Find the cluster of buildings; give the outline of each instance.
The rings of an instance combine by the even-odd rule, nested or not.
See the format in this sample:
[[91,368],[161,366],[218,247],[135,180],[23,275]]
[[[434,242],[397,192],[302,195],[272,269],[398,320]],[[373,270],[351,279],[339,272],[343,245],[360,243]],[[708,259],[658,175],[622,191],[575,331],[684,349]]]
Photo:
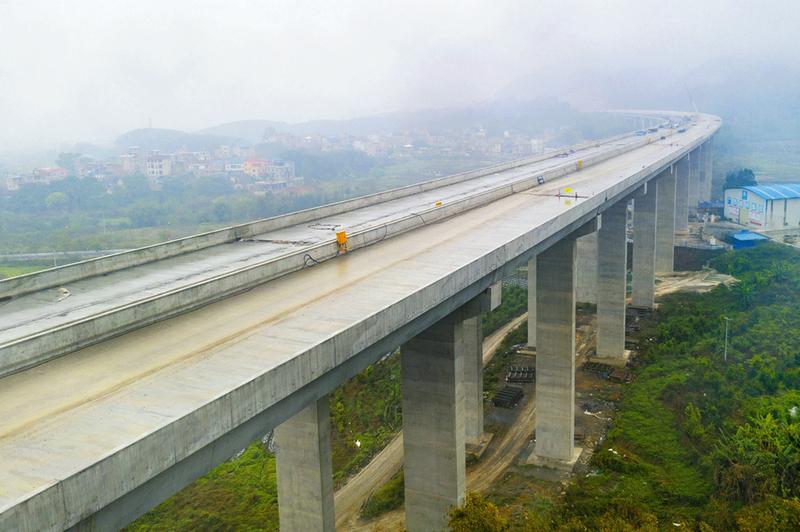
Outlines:
[[89,157],[78,156],[71,160],[69,169],[58,167],[40,168],[25,174],[13,174],[5,177],[5,190],[15,191],[27,185],[47,184],[64,179],[72,173],[79,178],[93,178],[102,182],[110,189],[132,175],[144,175],[153,189],[160,189],[166,180],[175,176],[216,177],[229,180],[236,189],[245,190],[257,195],[289,191],[303,186],[303,178],[296,175],[294,162],[277,159],[265,159],[257,157],[253,148],[223,145],[212,151],[191,151],[184,149],[166,155],[157,150],[144,150],[136,146],[130,147],[127,152],[107,160],[96,160]]
[[[145,175],[153,189],[158,189],[172,176],[217,177],[230,180],[234,187],[257,194],[276,193],[295,190],[303,186],[303,178],[296,175],[294,162],[277,159],[258,158],[254,146],[220,145],[215,149],[206,151],[192,151],[186,148],[169,153],[132,146],[124,153],[100,161],[87,156],[76,156],[66,164],[67,168],[54,167],[37,169],[29,173],[6,176],[4,184],[7,191],[15,191],[27,185],[49,183],[74,175],[80,178],[92,177],[104,183],[111,190],[128,176]],[[358,136],[346,134],[332,135],[299,135],[267,129],[261,142],[287,150],[297,150],[314,153],[355,150],[377,158],[390,158],[437,156],[446,157],[476,157],[492,159],[511,159],[542,153],[552,137],[535,138],[506,131],[501,134],[490,134],[483,127],[473,127],[460,130],[446,130],[440,133],[432,133],[424,128],[411,129],[401,133],[387,133]]]
[[26,174],[16,174],[7,176],[5,180],[5,188],[9,191],[14,191],[19,190],[22,186],[45,184],[66,178],[68,176],[68,172],[65,168],[57,167],[46,167],[36,169]]

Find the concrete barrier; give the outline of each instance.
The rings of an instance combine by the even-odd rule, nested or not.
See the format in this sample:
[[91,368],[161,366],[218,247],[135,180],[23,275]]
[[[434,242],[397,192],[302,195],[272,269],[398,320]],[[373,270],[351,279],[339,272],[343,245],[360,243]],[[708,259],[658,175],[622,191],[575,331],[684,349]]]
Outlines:
[[[334,239],[325,242],[184,287],[166,292],[49,330],[35,333],[0,346],[0,377],[26,369],[87,346],[245,291],[257,285],[337,256],[339,249]],[[578,171],[574,162],[569,162],[543,173],[538,172],[444,205],[423,210],[382,225],[349,234],[349,243],[353,250],[373,244],[428,223],[434,222],[492,202],[509,195],[538,186],[540,178],[546,183],[558,178]],[[651,143],[647,136],[642,140],[583,159],[582,169]],[[221,243],[232,234],[244,239],[243,226],[236,227],[190,238],[209,237],[209,241]],[[277,218],[246,224],[250,237],[279,227]],[[195,245],[184,239],[171,242],[183,249],[193,249]],[[296,217],[310,211],[302,211],[278,218],[292,220],[291,224],[300,223]],[[422,186],[434,187],[428,182],[397,190],[416,189],[423,192]],[[694,143],[679,151],[676,160],[695,147]],[[317,212],[336,206],[335,204],[312,209]],[[442,179],[465,179],[463,174]],[[525,165],[508,163],[506,169]],[[373,195],[349,201],[364,201]],[[154,250],[158,246],[135,251]],[[122,257],[130,254],[120,254],[115,257]]]
[[242,239],[249,238],[262,233],[369,206],[458,183],[472,179],[550,159],[567,150],[577,151],[610,143],[629,137],[630,133],[583,143],[545,154],[460,173],[352,199],[199,234],[149,246],[31,273],[0,281],[0,300],[40,290],[59,286],[85,278],[108,273]]

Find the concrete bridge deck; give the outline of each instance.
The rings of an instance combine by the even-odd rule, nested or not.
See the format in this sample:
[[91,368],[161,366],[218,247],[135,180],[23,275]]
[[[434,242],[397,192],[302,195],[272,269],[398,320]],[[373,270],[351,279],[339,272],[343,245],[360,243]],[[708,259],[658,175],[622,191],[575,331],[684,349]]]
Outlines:
[[[476,295],[536,253],[591,220],[609,204],[632,193],[640,185],[705,141],[719,126],[718,118],[702,115],[687,132],[656,141],[541,186],[517,193],[314,266],[280,277],[248,291],[79,350],[0,380],[0,529],[54,530],[77,524],[88,518],[100,529],[119,527],[337,386],[342,381]],[[254,261],[284,245],[266,242],[239,242],[210,249],[205,259],[226,266],[233,257]],[[325,222],[344,224],[381,224],[388,217],[442,199],[442,190],[400,203],[390,214],[365,211]],[[449,192],[449,198],[527,174],[531,169],[518,169],[509,174],[489,176]],[[313,239],[307,227],[279,232],[281,240]],[[55,318],[32,304],[23,309],[47,320]],[[579,198],[556,197],[566,186],[572,188]],[[113,304],[116,296],[109,294],[94,303]],[[90,281],[101,291],[106,277]],[[188,274],[166,274],[163,283]],[[157,286],[158,271],[147,282]],[[123,270],[118,285],[130,274]]]
[[[97,275],[92,272],[99,264],[110,263],[141,252],[135,251],[84,263],[85,274],[78,274],[78,279],[20,293],[23,280],[30,278],[32,286],[51,272],[32,274],[16,280],[0,281],[0,298],[6,293],[15,294],[12,299],[0,302],[0,376],[17,371],[98,341],[199,306],[336,255],[335,231],[343,229],[362,238],[354,240],[354,245],[366,245],[414,227],[490,200],[489,193],[507,186],[533,186],[532,178],[545,175],[549,178],[574,170],[578,160],[588,163],[643,144],[648,138],[628,135],[579,147],[564,157],[556,157],[555,153],[533,158],[528,162],[502,170],[465,173],[467,179],[409,195],[295,223],[287,215],[285,224],[271,224],[277,228],[192,251]],[[81,268],[79,264],[56,269],[52,273]],[[436,213],[437,201],[445,208]],[[672,132],[660,131],[654,138]],[[62,287],[68,290],[68,296],[58,290]]]

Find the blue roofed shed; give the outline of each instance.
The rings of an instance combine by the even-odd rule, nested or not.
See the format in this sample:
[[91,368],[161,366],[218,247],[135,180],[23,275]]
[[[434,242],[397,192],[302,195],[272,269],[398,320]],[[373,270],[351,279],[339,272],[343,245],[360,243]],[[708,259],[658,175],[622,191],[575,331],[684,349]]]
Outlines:
[[765,236],[748,230],[742,230],[732,235],[733,245],[733,249],[740,249],[753,247],[770,239]]

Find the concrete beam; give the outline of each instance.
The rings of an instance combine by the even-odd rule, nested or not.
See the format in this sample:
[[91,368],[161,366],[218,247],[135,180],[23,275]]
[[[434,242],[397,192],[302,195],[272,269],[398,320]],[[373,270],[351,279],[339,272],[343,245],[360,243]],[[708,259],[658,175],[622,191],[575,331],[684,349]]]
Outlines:
[[535,396],[537,408],[535,424],[536,439],[533,462],[570,462],[575,458],[574,441],[575,325],[575,271],[576,243],[574,238],[567,237],[538,255],[536,262],[537,268],[537,343]]
[[656,264],[655,269],[656,273],[672,273],[674,269],[674,235],[676,204],[676,178],[675,167],[664,170],[656,179],[658,180],[657,195],[656,240]]
[[632,286],[632,305],[637,307],[652,308],[654,304],[655,272],[655,237],[658,190],[659,184],[654,180],[648,183],[648,192],[635,195],[634,203],[634,232]]
[[679,160],[674,166],[676,170],[676,197],[675,220],[675,232],[680,233],[688,233],[689,228],[688,224],[689,206],[689,180],[690,164],[687,156]]
[[309,405],[275,429],[279,517],[281,531],[295,532],[303,532],[311,530],[335,531],[332,465],[330,443],[330,416],[327,395]]
[[446,527],[446,513],[450,507],[463,504],[465,489],[465,405],[463,380],[466,345],[475,341],[475,333],[468,320],[464,319],[463,309],[458,309],[401,346],[403,408],[405,497],[406,527],[411,532],[440,530]]
[[623,361],[625,342],[625,319],[627,276],[627,201],[619,201],[611,207],[603,212],[603,223],[597,234],[597,254],[596,258],[597,280],[597,343],[596,356],[599,358]]

